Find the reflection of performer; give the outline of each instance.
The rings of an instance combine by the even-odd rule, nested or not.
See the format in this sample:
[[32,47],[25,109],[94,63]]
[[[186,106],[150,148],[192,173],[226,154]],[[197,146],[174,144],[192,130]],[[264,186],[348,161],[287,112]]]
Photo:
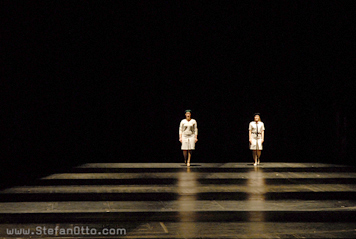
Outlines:
[[186,110],[185,113],[186,119],[184,119],[180,122],[179,133],[179,140],[182,144],[181,149],[183,150],[183,154],[185,162],[189,167],[190,165],[192,150],[196,149],[195,148],[195,143],[199,140],[197,139],[198,131],[197,124],[196,120],[192,119],[191,118],[191,110]]
[[262,150],[263,149],[262,145],[264,141],[264,133],[265,129],[264,124],[261,120],[260,115],[259,113],[255,113],[254,117],[254,121],[250,122],[249,127],[249,134],[250,150],[252,150],[253,157],[255,162],[254,164],[255,166],[259,164],[260,164],[261,149]]

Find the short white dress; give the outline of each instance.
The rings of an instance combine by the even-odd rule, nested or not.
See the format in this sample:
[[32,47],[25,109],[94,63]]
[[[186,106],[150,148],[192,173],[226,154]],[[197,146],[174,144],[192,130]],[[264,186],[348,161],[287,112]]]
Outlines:
[[188,121],[185,119],[184,119],[180,122],[179,133],[181,136],[182,134],[182,142],[181,149],[184,150],[195,150],[195,136],[199,135],[198,134],[198,131],[197,124],[196,120],[192,119],[189,121]]
[[252,143],[250,143],[250,150],[261,150],[263,149],[262,142],[262,131],[266,130],[265,129],[264,123],[259,121],[257,124],[255,121],[251,121],[249,125],[249,131],[251,131],[251,139]]

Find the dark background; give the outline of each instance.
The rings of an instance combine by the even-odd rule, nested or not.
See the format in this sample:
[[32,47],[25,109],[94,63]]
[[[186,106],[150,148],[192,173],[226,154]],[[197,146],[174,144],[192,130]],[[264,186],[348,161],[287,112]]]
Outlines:
[[2,1],[1,48],[2,63],[1,96],[1,170],[2,184],[25,182],[37,177],[89,162],[183,162],[178,139],[178,127],[186,108],[193,111],[192,117],[198,121],[199,138],[192,162],[253,162],[248,147],[248,123],[253,120],[253,113],[260,112],[266,128],[262,162],[321,162],[354,165],[353,151],[355,126],[352,122],[355,66],[355,5],[350,1],[201,1],[18,1]]

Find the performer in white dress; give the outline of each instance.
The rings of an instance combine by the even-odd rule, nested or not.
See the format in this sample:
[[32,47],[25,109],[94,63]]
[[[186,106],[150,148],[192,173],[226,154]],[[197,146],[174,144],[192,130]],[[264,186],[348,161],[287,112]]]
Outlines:
[[185,113],[186,119],[184,119],[180,122],[179,133],[179,141],[182,143],[181,148],[183,151],[184,160],[188,167],[190,166],[190,162],[192,153],[192,150],[195,150],[195,143],[199,140],[197,139],[198,133],[197,123],[195,119],[191,119],[191,110],[186,110]]
[[254,164],[255,166],[259,164],[260,164],[261,149],[262,150],[263,149],[262,145],[264,141],[264,133],[265,129],[264,124],[261,120],[260,115],[259,113],[255,113],[254,117],[254,121],[250,122],[249,127],[249,134],[250,150],[252,150],[252,152],[253,158],[255,162]]

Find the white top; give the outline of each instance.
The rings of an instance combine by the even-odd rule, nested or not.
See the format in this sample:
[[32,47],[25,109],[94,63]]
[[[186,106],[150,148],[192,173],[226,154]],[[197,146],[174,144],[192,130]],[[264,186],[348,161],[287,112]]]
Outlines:
[[188,121],[185,119],[184,119],[180,122],[179,133],[180,134],[188,136],[194,135],[198,135],[198,131],[197,124],[196,120],[192,119],[189,121]]
[[[253,135],[252,136],[259,138],[261,137],[262,130],[263,132],[265,129],[264,123],[259,121],[258,121],[257,125],[255,121],[251,121],[249,125],[249,132],[250,130]],[[258,136],[257,134],[258,131]]]

